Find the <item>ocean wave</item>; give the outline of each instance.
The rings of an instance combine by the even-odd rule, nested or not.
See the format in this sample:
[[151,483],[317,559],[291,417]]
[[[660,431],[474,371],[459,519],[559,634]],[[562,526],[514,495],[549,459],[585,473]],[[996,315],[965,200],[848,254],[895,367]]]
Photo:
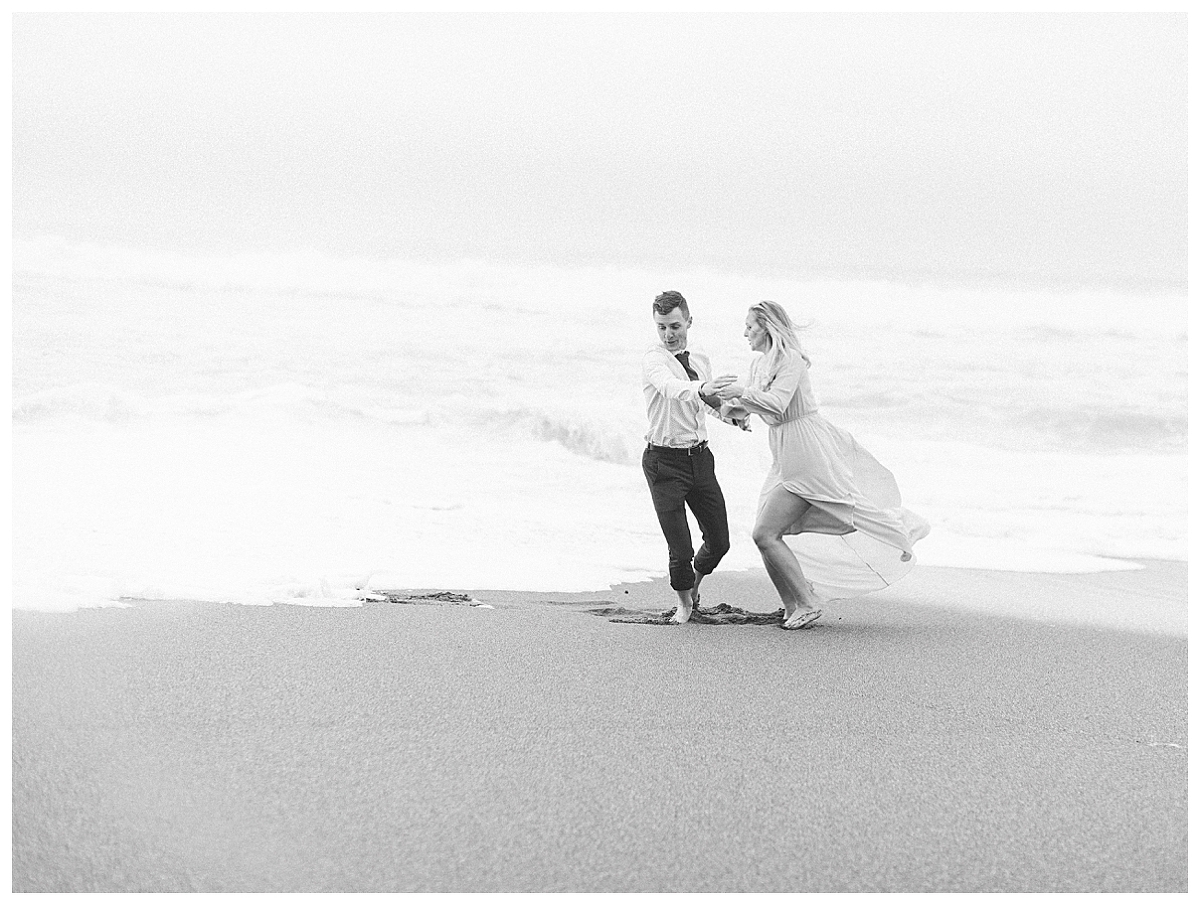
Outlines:
[[579,296],[581,286],[588,287],[586,298],[592,309],[620,308],[621,300],[642,293],[651,276],[637,270],[590,267],[571,268],[495,263],[465,258],[439,262],[293,251],[223,253],[194,251],[189,254],[151,247],[129,247],[75,241],[56,236],[15,237],[12,244],[14,279],[33,281],[48,280],[71,283],[129,284],[170,289],[188,293],[251,293],[335,302],[358,301],[400,307],[414,299],[447,307],[473,310],[488,304],[498,311],[539,313],[558,309],[564,296]]
[[81,383],[27,395],[13,401],[12,418],[15,423],[43,422],[58,417],[79,417],[94,421],[120,422],[139,417],[190,416],[217,416],[231,414],[293,413],[319,411],[335,416],[353,416],[388,424],[426,424],[430,419],[425,409],[405,409],[359,403],[338,398],[322,390],[296,383],[288,383],[223,395],[189,393],[146,396],[106,384]]
[[529,407],[491,406],[450,401],[417,409],[374,404],[293,382],[222,395],[189,393],[152,396],[139,394],[108,384],[84,383],[33,393],[13,401],[12,417],[15,424],[45,423],[63,417],[118,424],[136,419],[187,417],[254,416],[259,417],[282,416],[353,418],[384,425],[469,426],[489,436],[522,436],[557,444],[575,454],[596,461],[620,464],[631,462],[627,440],[628,426],[565,412],[553,412]]
[[1015,413],[1014,419],[1044,433],[1049,434],[1067,445],[1082,445],[1095,449],[1145,449],[1183,447],[1187,445],[1188,423],[1187,415],[1171,416],[1134,410],[1034,408],[1021,410]]
[[594,461],[625,465],[631,461],[628,443],[632,428],[625,424],[574,413],[549,411],[531,407],[500,406],[496,407],[448,407],[438,415],[431,415],[432,421],[466,425],[494,437],[498,435],[528,437],[539,441],[557,444],[572,453]]
[[525,420],[531,427],[535,436],[540,439],[555,442],[572,452],[594,460],[619,464],[628,464],[630,458],[624,437],[610,434],[606,427],[579,423],[544,415],[529,415]]
[[139,407],[136,400],[114,386],[92,383],[85,383],[39,392],[14,400],[12,407],[13,422],[23,423],[47,420],[56,416],[73,415],[108,421],[123,420],[136,412]]

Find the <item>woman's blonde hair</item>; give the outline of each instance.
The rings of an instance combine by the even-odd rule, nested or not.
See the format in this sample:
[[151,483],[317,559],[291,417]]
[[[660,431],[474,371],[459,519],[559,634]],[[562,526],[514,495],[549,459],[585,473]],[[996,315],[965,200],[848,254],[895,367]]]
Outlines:
[[751,306],[749,310],[759,325],[766,330],[771,340],[771,348],[766,352],[764,360],[764,374],[772,374],[777,370],[780,360],[785,353],[792,350],[798,351],[808,367],[811,367],[811,361],[801,347],[796,328],[786,310],[779,304],[773,301],[762,301]]

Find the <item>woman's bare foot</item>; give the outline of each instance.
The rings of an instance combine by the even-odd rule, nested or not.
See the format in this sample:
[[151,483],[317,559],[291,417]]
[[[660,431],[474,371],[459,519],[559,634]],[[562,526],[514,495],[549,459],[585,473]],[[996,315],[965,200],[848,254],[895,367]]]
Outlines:
[[800,614],[811,612],[819,608],[810,604],[806,605],[802,603],[794,606],[790,606],[785,602],[783,610],[783,620],[786,621]]
[[803,629],[816,621],[821,617],[822,613],[821,609],[809,608],[807,609],[796,607],[790,615],[785,612],[785,617],[781,624],[781,628],[789,630]]

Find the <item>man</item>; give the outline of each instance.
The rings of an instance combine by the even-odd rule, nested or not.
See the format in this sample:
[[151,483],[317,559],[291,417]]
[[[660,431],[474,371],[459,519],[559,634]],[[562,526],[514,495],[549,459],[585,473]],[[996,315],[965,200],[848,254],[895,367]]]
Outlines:
[[[670,582],[680,601],[671,622],[686,624],[699,600],[699,589],[703,577],[711,573],[729,548],[729,532],[724,497],[716,478],[714,457],[706,442],[705,413],[721,418],[717,391],[733,378],[712,379],[710,360],[701,352],[688,350],[688,331],[693,321],[686,301],[678,291],[668,291],[656,296],[652,308],[660,342],[644,355],[641,367],[649,424],[642,464],[659,521],[668,545]],[[691,509],[702,531],[703,543],[695,558],[684,504]]]

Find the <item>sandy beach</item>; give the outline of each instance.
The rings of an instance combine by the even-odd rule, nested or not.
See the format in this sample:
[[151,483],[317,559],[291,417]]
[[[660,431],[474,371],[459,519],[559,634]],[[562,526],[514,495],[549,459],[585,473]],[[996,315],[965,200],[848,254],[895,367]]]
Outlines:
[[[641,583],[583,595],[470,592],[490,608],[443,602],[329,608],[157,602],[64,614],[15,611],[13,618],[13,891],[145,891],[916,892],[1186,891],[1187,885],[1187,564],[1148,561],[1140,572],[1043,575],[919,567],[895,589],[829,607],[815,629],[787,633],[768,625],[642,625],[610,621],[614,613],[653,614],[670,598],[665,583]],[[770,612],[777,604],[764,573],[716,573],[705,586],[705,602]]]
[[[741,11],[362,10],[183,15],[17,11],[11,22],[12,884],[15,892],[551,893],[1186,892],[1190,357],[1188,17],[1185,12]],[[781,632],[778,597],[764,570],[792,565],[770,536],[787,534],[811,587],[832,599],[812,628]],[[728,529],[729,543],[689,625],[670,625],[669,559],[706,568]],[[705,385],[750,414],[738,427],[704,415]]]

